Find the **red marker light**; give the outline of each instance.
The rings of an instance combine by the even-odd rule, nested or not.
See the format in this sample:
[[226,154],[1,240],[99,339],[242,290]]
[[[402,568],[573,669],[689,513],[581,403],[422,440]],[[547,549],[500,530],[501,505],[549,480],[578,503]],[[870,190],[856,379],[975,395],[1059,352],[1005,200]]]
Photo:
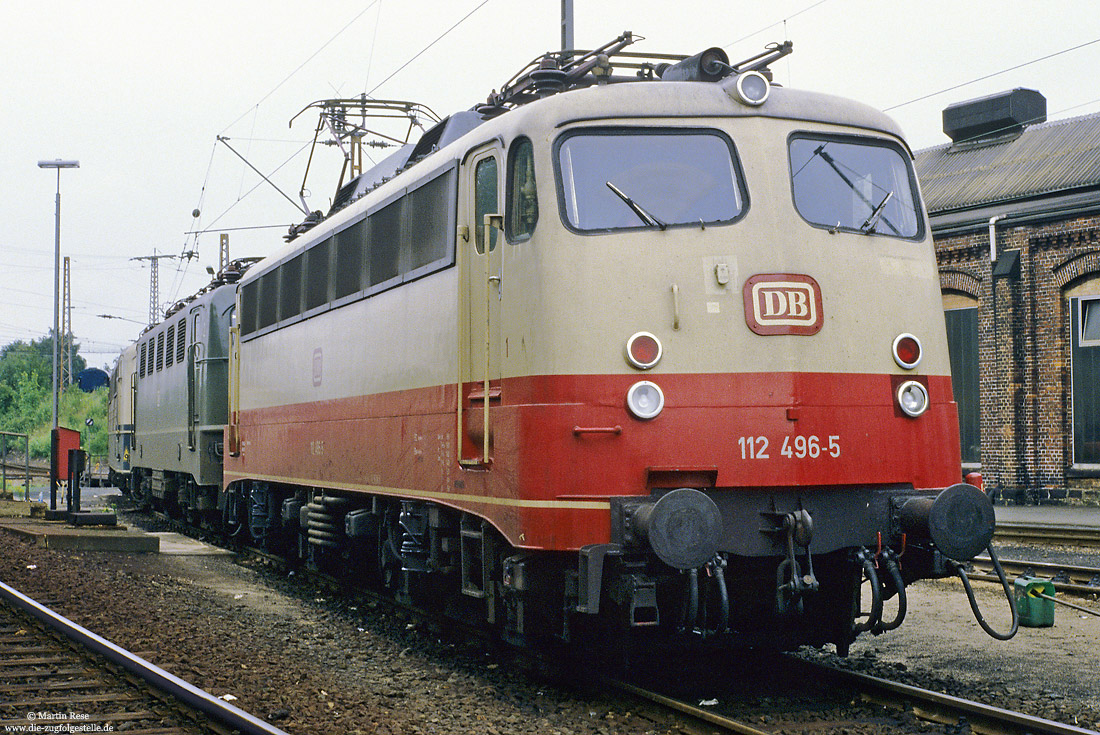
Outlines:
[[647,370],[656,365],[661,358],[663,350],[660,341],[653,334],[646,332],[638,332],[628,339],[626,353],[629,363],[638,369]]
[[918,338],[911,334],[904,333],[897,336],[894,341],[892,347],[894,360],[900,366],[905,369],[914,369],[919,363],[922,356],[922,351],[921,344]]

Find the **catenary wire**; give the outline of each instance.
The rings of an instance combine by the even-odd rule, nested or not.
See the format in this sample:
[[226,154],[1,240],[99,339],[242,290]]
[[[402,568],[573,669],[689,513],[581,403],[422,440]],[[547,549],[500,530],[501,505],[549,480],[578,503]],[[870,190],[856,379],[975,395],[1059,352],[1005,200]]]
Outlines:
[[365,92],[369,82],[373,62],[373,58],[377,43],[377,35],[380,24],[380,20],[382,5],[382,0],[378,0],[377,5],[378,9],[376,15],[374,29],[374,33],[372,39],[370,51],[368,57],[367,65],[363,88]]
[[395,70],[388,76],[372,88],[367,94],[371,95],[387,82],[407,67],[414,61],[429,50],[433,46],[447,36],[489,2],[491,0],[483,0],[481,2],[447,30]]
[[[208,224],[204,229],[209,230],[243,200],[259,187],[266,182],[260,181],[231,204]],[[307,149],[311,144],[311,142],[307,142],[268,174],[269,177],[280,170]]]
[[221,134],[225,134],[230,128],[246,116],[255,108],[259,107],[278,90],[345,32],[368,11],[381,0],[374,0],[357,14],[335,34],[297,67],[292,71],[288,75],[252,106],[247,109],[237,118],[223,129]]
[[903,107],[982,81],[1043,61],[1068,53],[1087,47],[1100,42],[1099,38],[1019,64],[934,92],[916,98],[884,109],[884,113]]
[[[366,94],[371,94],[403,70],[433,46],[457,28],[491,0],[483,0],[458,21],[407,61],[399,67]],[[258,107],[280,87],[334,40],[343,33],[368,10],[381,0],[374,0],[319,49],[267,94],[257,102],[254,107]],[[248,196],[261,185],[257,184],[242,195],[212,221],[205,226],[204,230],[208,230],[231,211],[237,204]],[[272,173],[279,170],[306,149],[310,144],[306,143],[275,169]],[[254,108],[250,108],[225,128],[227,130],[246,116]]]
[[818,0],[818,1],[780,20],[769,24],[745,36],[726,44],[723,48],[729,48],[750,38],[774,27],[783,24],[792,19],[829,1],[827,0]]

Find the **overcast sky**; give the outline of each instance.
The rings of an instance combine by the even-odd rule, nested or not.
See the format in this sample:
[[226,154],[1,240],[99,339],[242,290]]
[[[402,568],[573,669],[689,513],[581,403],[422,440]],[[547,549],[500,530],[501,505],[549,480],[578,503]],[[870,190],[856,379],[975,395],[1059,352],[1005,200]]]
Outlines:
[[[533,57],[560,44],[560,0],[191,0],[181,3],[63,0],[0,3],[0,274],[0,345],[44,336],[52,326],[52,289],[56,172],[37,168],[39,159],[79,159],[80,169],[62,171],[62,255],[71,256],[72,329],[91,366],[107,366],[145,324],[149,310],[149,264],[133,257],[197,250],[197,259],[160,261],[160,303],[169,305],[207,283],[206,266],[218,264],[218,232],[231,228],[231,256],[266,255],[282,243],[283,229],[236,229],[297,222],[302,214],[254,174],[216,136],[228,136],[233,147],[294,196],[300,188],[316,115],[304,115],[288,128],[288,121],[311,101],[369,93],[376,97],[419,101],[443,116],[481,101]],[[940,110],[950,103],[1021,86],[1044,93],[1050,120],[1100,111],[1100,16],[1093,2],[990,0],[775,0],[771,2],[575,0],[577,47],[598,47],[626,29],[646,38],[635,49],[690,54],[711,46],[723,46],[733,61],[753,55],[770,42],[791,39],[795,53],[774,66],[778,83],[847,96],[886,110],[898,120],[915,149],[943,144]],[[314,168],[308,183],[311,209],[326,209],[338,175],[329,158]],[[412,60],[457,23],[457,28]]]

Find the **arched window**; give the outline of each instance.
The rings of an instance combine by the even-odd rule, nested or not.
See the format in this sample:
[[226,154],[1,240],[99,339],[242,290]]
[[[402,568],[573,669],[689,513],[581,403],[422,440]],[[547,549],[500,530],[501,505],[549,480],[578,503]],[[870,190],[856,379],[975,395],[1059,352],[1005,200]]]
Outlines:
[[1092,466],[1100,468],[1100,277],[1088,280],[1068,290],[1070,325],[1071,395],[1073,462],[1074,466]]
[[961,453],[964,466],[980,466],[980,393],[978,337],[978,301],[970,295],[949,291],[943,293],[943,297],[951,370],[953,391],[959,414]]

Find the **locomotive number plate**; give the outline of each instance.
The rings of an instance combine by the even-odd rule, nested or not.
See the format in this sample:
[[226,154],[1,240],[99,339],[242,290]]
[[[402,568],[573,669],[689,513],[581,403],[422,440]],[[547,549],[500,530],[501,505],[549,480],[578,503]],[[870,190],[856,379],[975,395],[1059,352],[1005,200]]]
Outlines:
[[815,459],[823,457],[837,458],[841,456],[840,435],[819,436],[815,435],[788,435],[779,440],[772,440],[765,436],[741,436],[738,440],[742,460],[765,460],[782,457],[788,459]]

